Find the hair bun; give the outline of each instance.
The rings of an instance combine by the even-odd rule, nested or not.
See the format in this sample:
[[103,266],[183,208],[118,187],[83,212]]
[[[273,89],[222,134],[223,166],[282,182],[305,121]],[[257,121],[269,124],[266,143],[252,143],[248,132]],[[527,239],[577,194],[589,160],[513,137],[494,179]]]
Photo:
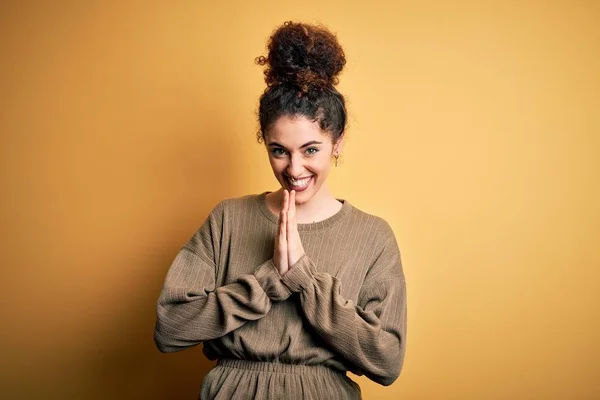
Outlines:
[[344,53],[334,34],[324,27],[292,22],[290,21],[285,23],[274,32],[268,42],[268,57],[257,57],[256,62],[260,65],[267,65],[264,72],[266,85],[270,87],[280,84],[288,84],[296,86],[301,93],[306,93],[312,88],[325,88],[338,84],[337,75],[341,72],[346,62]]

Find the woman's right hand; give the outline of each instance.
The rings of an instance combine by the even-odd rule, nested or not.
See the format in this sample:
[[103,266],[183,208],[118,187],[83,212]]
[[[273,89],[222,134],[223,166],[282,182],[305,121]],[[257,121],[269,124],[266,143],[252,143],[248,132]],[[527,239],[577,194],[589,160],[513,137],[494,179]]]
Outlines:
[[285,190],[283,191],[282,202],[279,217],[279,222],[278,231],[275,240],[275,246],[274,250],[273,261],[281,276],[285,275],[289,268],[288,262],[287,229],[287,215],[289,207],[289,192]]

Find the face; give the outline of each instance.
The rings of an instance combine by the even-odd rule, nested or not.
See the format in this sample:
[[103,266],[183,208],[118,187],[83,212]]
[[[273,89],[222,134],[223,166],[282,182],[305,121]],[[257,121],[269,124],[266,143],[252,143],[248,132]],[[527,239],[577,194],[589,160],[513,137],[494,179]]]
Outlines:
[[265,143],[269,156],[270,163],[276,178],[284,189],[296,191],[296,204],[304,204],[328,189],[325,183],[330,169],[332,157],[334,153],[338,154],[341,149],[341,139],[334,145],[330,136],[322,131],[317,123],[302,116],[289,117],[285,116],[279,118],[267,133],[265,139]]

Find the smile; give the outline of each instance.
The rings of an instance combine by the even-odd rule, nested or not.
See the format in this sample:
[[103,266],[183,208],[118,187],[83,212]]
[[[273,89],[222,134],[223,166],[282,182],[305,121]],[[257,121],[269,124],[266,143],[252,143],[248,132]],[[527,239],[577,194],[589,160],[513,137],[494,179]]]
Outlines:
[[297,192],[305,190],[309,186],[313,176],[309,176],[301,179],[295,180],[289,177],[286,179],[291,189],[297,191]]

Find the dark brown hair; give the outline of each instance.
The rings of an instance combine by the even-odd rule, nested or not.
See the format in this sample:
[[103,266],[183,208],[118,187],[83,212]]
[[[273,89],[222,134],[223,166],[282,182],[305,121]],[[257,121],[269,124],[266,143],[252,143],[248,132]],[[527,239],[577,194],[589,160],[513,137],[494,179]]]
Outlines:
[[345,99],[334,87],[338,82],[337,76],[342,70],[346,62],[344,53],[335,35],[324,27],[300,23],[286,22],[275,31],[268,40],[268,57],[261,56],[256,58],[256,63],[265,67],[264,74],[267,87],[260,98],[259,111],[260,130],[257,135],[259,142],[264,141],[267,130],[282,116],[302,116],[319,123],[320,128],[331,136],[334,143],[343,135],[347,122]]

